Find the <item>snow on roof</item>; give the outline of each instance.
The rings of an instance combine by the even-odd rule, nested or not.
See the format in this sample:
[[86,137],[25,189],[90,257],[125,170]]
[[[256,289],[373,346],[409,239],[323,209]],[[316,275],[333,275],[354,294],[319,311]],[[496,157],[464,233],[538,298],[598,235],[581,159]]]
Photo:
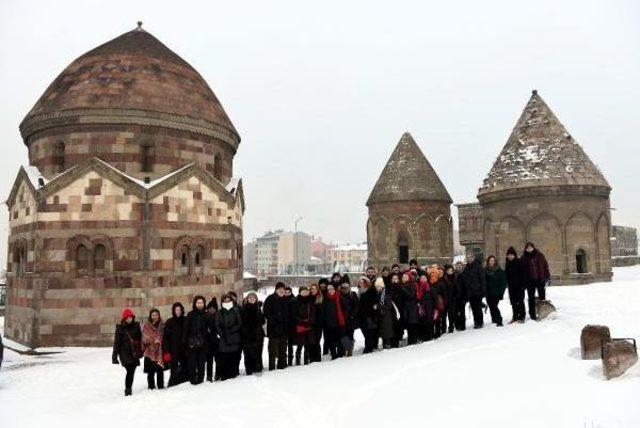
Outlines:
[[45,185],[50,181],[46,179],[39,171],[37,167],[30,165],[22,165],[22,166],[26,173],[33,186],[37,189],[41,187],[38,181],[42,179]]
[[106,162],[98,158],[95,158],[104,165],[112,169],[122,175],[135,182],[144,188],[148,189],[158,184],[174,175],[187,168],[188,168],[194,164],[193,162],[186,165],[166,175],[150,181],[149,183],[145,183],[144,180],[139,179],[131,176],[125,173]]
[[339,245],[333,248],[332,250],[337,251],[365,251],[369,250],[366,243],[363,243],[359,244],[347,244]]
[[226,187],[226,190],[230,193],[234,194],[238,187],[240,180],[240,178],[238,177],[232,177]]

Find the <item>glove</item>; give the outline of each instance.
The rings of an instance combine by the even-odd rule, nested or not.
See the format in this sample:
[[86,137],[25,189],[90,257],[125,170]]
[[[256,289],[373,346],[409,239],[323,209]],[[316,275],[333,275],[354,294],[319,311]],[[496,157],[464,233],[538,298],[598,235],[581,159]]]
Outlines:
[[112,362],[112,364],[116,364],[115,365],[119,364],[117,357],[113,357]]

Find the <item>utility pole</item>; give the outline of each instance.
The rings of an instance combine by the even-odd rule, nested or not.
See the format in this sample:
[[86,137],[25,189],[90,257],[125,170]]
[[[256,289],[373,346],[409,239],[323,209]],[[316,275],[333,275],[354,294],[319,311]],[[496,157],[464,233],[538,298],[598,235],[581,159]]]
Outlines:
[[298,260],[299,262],[298,253],[298,245],[297,226],[299,221],[303,219],[303,217],[299,216],[294,222],[294,273],[298,275]]

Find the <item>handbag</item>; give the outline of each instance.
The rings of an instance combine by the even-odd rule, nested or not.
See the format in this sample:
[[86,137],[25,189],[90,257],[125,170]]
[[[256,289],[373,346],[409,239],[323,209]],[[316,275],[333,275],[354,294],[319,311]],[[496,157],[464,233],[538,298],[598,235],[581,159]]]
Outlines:
[[301,334],[308,332],[311,330],[311,327],[298,324],[297,326],[296,324],[296,333]]

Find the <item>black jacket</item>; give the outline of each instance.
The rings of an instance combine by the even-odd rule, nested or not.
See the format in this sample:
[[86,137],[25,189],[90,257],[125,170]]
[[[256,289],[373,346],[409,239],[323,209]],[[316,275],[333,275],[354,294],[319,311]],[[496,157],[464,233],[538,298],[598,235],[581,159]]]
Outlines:
[[172,317],[168,319],[165,323],[163,338],[163,350],[171,354],[172,358],[181,359],[184,355],[184,343],[183,339],[184,331],[185,318],[184,314],[179,317],[175,317],[175,309],[176,303],[172,309]]
[[357,294],[353,292],[349,292],[348,294],[343,294],[341,293],[340,297],[342,308],[343,313],[345,320],[345,331],[351,335],[355,329],[358,328],[357,318],[358,302],[358,298]]
[[331,300],[327,294],[323,301],[323,306],[322,310],[323,314],[323,323],[325,328],[331,329],[340,327],[338,318],[337,307],[337,300]]
[[414,325],[419,323],[419,316],[418,307],[418,303],[417,290],[417,285],[414,280],[410,282],[402,285],[402,290],[404,294],[404,303],[403,310],[404,318],[405,322],[409,325]]
[[383,291],[384,295],[384,299],[382,293],[379,295],[380,303],[380,316],[379,331],[380,337],[384,340],[391,340],[395,335],[395,331],[399,324],[399,315],[400,308],[397,308],[387,292],[390,289],[386,287]]
[[208,314],[203,310],[199,310],[195,308],[195,301],[194,304],[194,308],[187,314],[183,334],[183,343],[186,351],[205,350],[208,348],[208,340],[210,337],[211,321]]
[[257,346],[263,343],[264,339],[264,331],[263,326],[265,323],[265,319],[261,309],[257,302],[256,304],[245,303],[242,307],[241,311],[242,319],[242,331],[243,345],[246,347]]
[[476,260],[472,263],[468,263],[460,275],[460,278],[465,290],[468,299],[474,298],[482,298],[486,296],[486,277],[485,272],[478,260]]
[[279,297],[275,292],[266,298],[264,305],[264,313],[267,323],[267,334],[269,338],[284,338],[288,337],[292,324],[289,300],[284,297]]
[[236,352],[241,349],[242,341],[242,319],[239,307],[234,305],[230,310],[222,308],[217,312],[215,320],[216,328],[219,334],[219,352],[224,353]]
[[405,322],[404,306],[406,297],[405,298],[405,293],[401,284],[392,284],[386,288],[387,294],[387,298],[390,298],[396,306],[400,314],[400,322],[403,323]]
[[526,279],[525,276],[525,268],[523,262],[521,258],[514,258],[512,261],[506,260],[505,269],[507,280],[508,287],[510,295],[512,294],[516,294],[520,292],[524,292]]
[[302,296],[300,295],[296,297],[294,308],[294,315],[295,325],[304,327],[313,328],[316,322],[316,306],[314,300],[311,296]]
[[131,324],[121,323],[116,325],[114,340],[112,359],[115,364],[118,360],[124,366],[128,366],[132,365],[139,366],[140,364],[139,359],[133,356],[131,340],[140,342],[142,337],[141,329],[139,323],[134,320]]
[[370,286],[360,297],[358,307],[358,325],[363,332],[368,331],[373,331],[377,330],[379,325],[381,312],[379,305],[379,297],[378,292],[374,286]]

